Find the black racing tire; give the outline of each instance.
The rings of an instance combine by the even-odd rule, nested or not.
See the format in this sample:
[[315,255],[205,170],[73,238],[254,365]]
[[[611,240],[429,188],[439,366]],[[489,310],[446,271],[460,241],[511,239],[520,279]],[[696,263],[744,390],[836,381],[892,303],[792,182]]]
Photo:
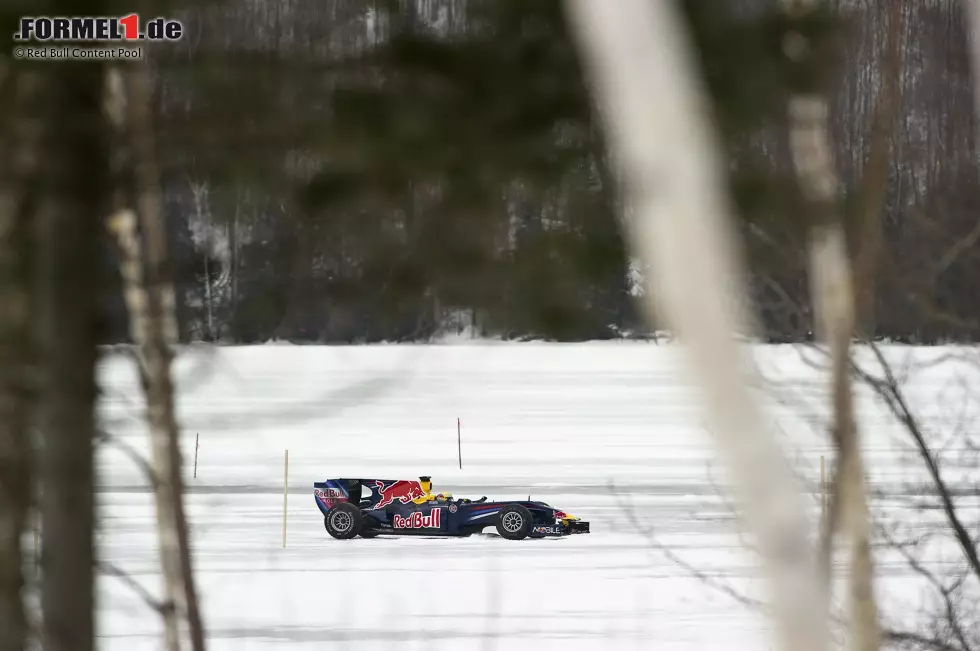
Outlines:
[[334,506],[327,512],[324,522],[327,531],[334,539],[347,540],[355,537],[363,530],[363,517],[358,507],[348,502],[340,502]]
[[533,518],[531,512],[526,508],[520,505],[511,505],[506,507],[501,511],[497,520],[496,527],[498,534],[502,537],[509,540],[521,540],[527,537],[531,530],[533,523]]

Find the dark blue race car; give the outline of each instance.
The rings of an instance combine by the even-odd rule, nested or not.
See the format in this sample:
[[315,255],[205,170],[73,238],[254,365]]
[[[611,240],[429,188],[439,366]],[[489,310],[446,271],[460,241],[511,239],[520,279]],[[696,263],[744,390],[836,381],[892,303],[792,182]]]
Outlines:
[[572,534],[589,533],[589,523],[541,502],[533,501],[497,501],[458,499],[447,493],[432,494],[430,477],[420,477],[419,481],[370,479],[334,479],[313,483],[316,505],[323,514],[326,531],[335,539],[371,538],[382,534],[397,535],[465,536],[480,532],[488,526],[494,526],[501,537],[513,540],[528,538],[558,537]]

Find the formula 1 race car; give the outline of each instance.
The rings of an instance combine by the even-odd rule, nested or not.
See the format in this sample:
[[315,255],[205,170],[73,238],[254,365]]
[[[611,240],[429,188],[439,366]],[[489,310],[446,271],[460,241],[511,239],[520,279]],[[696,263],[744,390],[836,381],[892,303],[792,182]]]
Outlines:
[[465,536],[480,532],[488,526],[494,526],[501,537],[512,540],[528,538],[558,537],[572,534],[589,533],[589,523],[541,502],[533,501],[497,501],[457,499],[448,493],[432,494],[430,477],[420,477],[419,481],[370,479],[333,479],[314,483],[314,495],[317,506],[324,516],[324,524],[328,533],[336,539],[371,538],[381,534],[397,535]]

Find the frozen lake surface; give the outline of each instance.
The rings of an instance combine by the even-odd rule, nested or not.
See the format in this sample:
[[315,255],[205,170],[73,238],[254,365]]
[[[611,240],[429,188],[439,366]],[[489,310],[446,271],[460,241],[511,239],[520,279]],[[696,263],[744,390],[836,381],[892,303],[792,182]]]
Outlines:
[[[235,348],[189,348],[181,352],[176,368],[195,567],[211,649],[579,649],[768,649],[765,620],[685,571],[663,553],[662,545],[709,577],[752,595],[756,588],[752,559],[741,547],[728,506],[719,495],[725,479],[700,424],[699,403],[672,346],[651,343],[487,344],[333,347],[276,345]],[[327,535],[312,496],[312,482],[339,476],[410,478],[431,474],[435,488],[461,496],[542,500],[590,521],[593,534],[562,539],[510,542],[489,534],[463,539],[387,539],[336,541]],[[944,469],[963,492],[977,485],[976,462],[957,441],[972,435],[978,407],[969,390],[980,383],[975,349],[889,347],[885,351],[898,370],[910,401],[945,455]],[[795,346],[756,346],[753,352],[766,381],[760,387],[800,475],[816,485],[820,455],[830,455],[825,435],[826,379],[817,353]],[[157,595],[160,587],[152,496],[138,466],[111,445],[99,453],[100,555]],[[940,527],[927,509],[908,518],[908,501],[918,499],[923,473],[901,428],[864,389],[857,404],[878,518],[924,529]],[[129,586],[108,576],[100,581],[99,641],[109,651],[160,649],[158,617]],[[103,361],[101,413],[107,432],[146,455],[148,448],[139,387],[132,362],[117,353]],[[879,589],[898,618],[906,618],[921,596],[902,560],[879,554]],[[284,450],[289,449],[288,541],[282,549]],[[457,460],[457,417],[462,421],[462,471]],[[200,435],[198,478],[192,479],[195,440]],[[976,494],[958,498],[976,516]],[[817,499],[809,492],[803,497],[816,517]]]

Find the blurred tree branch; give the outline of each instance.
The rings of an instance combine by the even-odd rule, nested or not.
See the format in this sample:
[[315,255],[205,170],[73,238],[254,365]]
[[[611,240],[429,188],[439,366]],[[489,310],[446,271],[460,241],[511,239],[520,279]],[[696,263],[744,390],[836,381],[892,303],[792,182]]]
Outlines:
[[[42,644],[45,651],[90,651],[94,646],[94,507],[95,369],[101,322],[98,308],[100,227],[107,196],[109,132],[101,110],[103,63],[90,61],[64,61],[38,65],[37,115],[40,119],[39,169],[32,218],[38,229],[38,323],[43,379],[38,406],[42,442],[38,468],[42,522]],[[57,15],[87,9],[76,4],[51,6]],[[102,14],[99,3],[88,3],[94,15]]]
[[149,110],[150,93],[145,66],[131,66],[121,71],[113,70],[107,78],[107,103],[122,141],[128,143],[123,153],[117,153],[116,172],[119,177],[126,159],[135,171],[130,185],[121,177],[117,178],[117,197],[109,227],[118,240],[121,270],[130,314],[132,339],[138,348],[140,375],[147,401],[147,414],[151,434],[152,468],[150,477],[154,479],[165,600],[176,608],[163,611],[166,645],[172,651],[182,648],[178,617],[185,617],[189,626],[191,647],[196,651],[204,650],[204,632],[198,605],[191,559],[188,525],[184,513],[178,426],[175,419],[173,389],[170,376],[171,347],[177,340],[173,287],[169,283],[166,238],[162,223],[161,202]]
[[0,412],[0,651],[20,651],[27,648],[29,633],[24,603],[25,581],[23,570],[25,557],[21,545],[22,537],[27,529],[28,515],[32,500],[32,477],[34,464],[29,428],[35,389],[32,382],[36,375],[32,329],[34,313],[33,280],[34,244],[32,226],[33,183],[39,163],[38,118],[34,115],[39,79],[29,70],[22,69],[12,74],[10,65],[0,67],[0,98],[10,98],[0,106],[0,261]]
[[176,599],[189,625],[190,646],[195,651],[205,651],[205,637],[193,571],[189,529],[184,507],[182,465],[171,375],[172,347],[178,340],[175,291],[171,279],[159,175],[151,110],[152,91],[148,68],[145,64],[130,67],[124,71],[128,119],[135,172],[135,202],[145,246],[144,252],[147,330],[146,338],[140,347],[144,364],[142,377],[146,394],[157,479],[165,483],[170,503],[162,515],[173,519],[167,526],[175,537],[162,552],[173,554],[171,569],[178,574]]
[[893,0],[885,3],[885,44],[881,75],[882,82],[877,94],[871,134],[870,150],[858,192],[858,233],[854,263],[856,310],[856,323],[859,330],[869,337],[874,334],[875,281],[884,234],[884,213],[888,191],[888,175],[893,162],[895,128],[901,106],[901,77],[904,61],[905,8],[901,2]]
[[[684,346],[687,365],[705,396],[710,431],[718,450],[735,477],[735,487],[744,506],[743,516],[757,541],[772,600],[777,648],[820,651],[826,647],[829,632],[820,594],[820,584],[811,564],[806,519],[790,472],[760,408],[747,388],[752,383],[744,352],[734,338],[752,333],[754,322],[745,306],[744,271],[731,220],[723,153],[716,144],[699,75],[694,64],[683,22],[668,3],[625,0],[614,3],[568,0],[567,7],[590,76],[596,104],[605,121],[609,146],[625,183],[626,204],[636,211],[628,232],[635,252],[654,277],[642,305],[651,324],[658,311]],[[687,264],[696,257],[700,264]]]
[[798,67],[788,104],[791,154],[808,210],[811,291],[818,336],[829,345],[832,363],[831,381],[834,418],[831,435],[838,451],[836,470],[833,475],[830,512],[823,534],[822,554],[824,586],[828,593],[832,584],[829,562],[835,528],[839,525],[851,546],[851,570],[849,574],[849,622],[853,649],[860,651],[877,651],[880,646],[878,610],[874,592],[874,575],[870,547],[870,525],[859,431],[855,420],[850,371],[850,346],[855,324],[855,295],[845,230],[840,214],[840,182],[835,167],[829,128],[830,110],[821,69],[826,67],[824,58],[833,53],[828,44],[808,37],[797,25],[827,10],[820,0],[783,0],[782,4],[789,20],[783,39],[784,52]]

